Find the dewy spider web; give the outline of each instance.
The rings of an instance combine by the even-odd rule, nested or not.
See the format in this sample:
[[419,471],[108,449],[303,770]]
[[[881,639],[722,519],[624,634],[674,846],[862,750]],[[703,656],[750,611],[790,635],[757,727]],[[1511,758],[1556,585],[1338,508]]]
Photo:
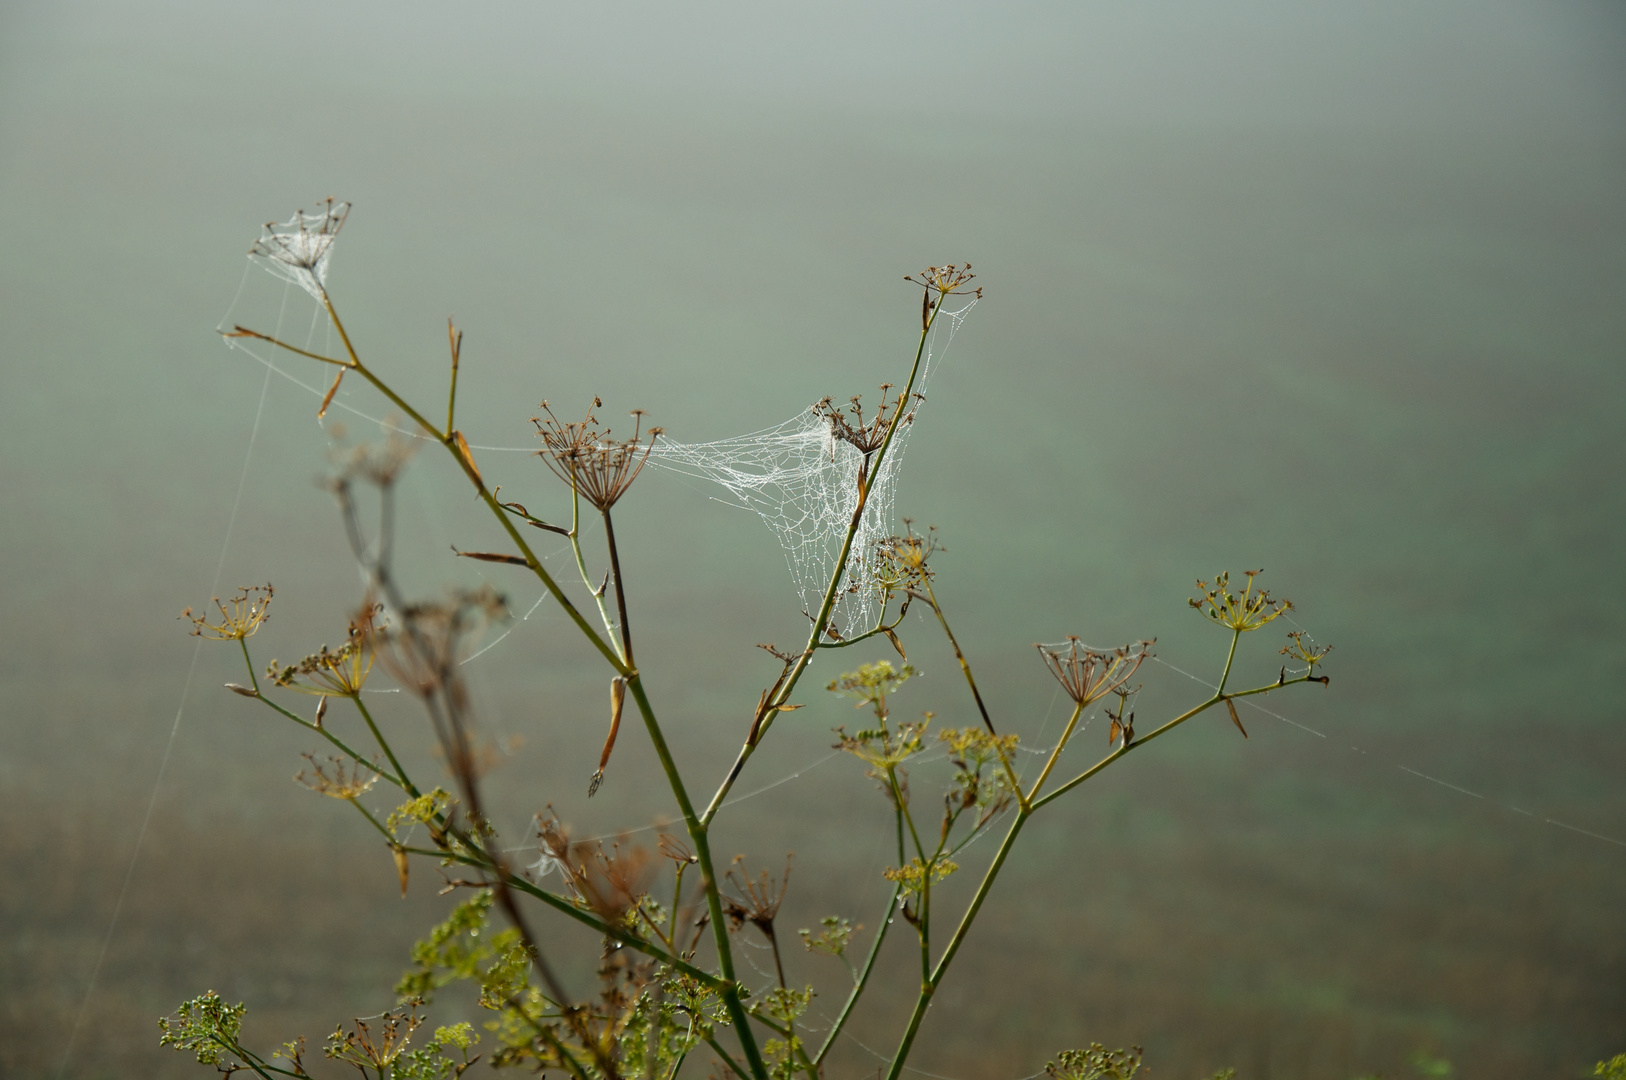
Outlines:
[[[649,459],[652,465],[716,482],[729,493],[728,503],[756,512],[779,539],[802,603],[810,618],[817,612],[836,567],[842,541],[857,505],[857,475],[864,456],[857,447],[834,436],[831,422],[811,406],[798,415],[774,427],[746,435],[707,443],[681,443],[660,439]],[[909,400],[901,409],[904,418],[872,483],[831,619],[832,628],[845,635],[873,627],[879,615],[879,593],[866,582],[866,556],[893,531],[898,469],[923,397]],[[959,309],[940,311],[947,324],[936,323],[925,346],[913,393],[923,395],[933,365],[940,360],[975,302],[975,298]]]

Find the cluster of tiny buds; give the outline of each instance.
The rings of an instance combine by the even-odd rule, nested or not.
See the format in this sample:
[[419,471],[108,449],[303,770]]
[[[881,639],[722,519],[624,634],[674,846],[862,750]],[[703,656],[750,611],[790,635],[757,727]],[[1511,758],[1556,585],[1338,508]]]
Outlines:
[[[970,263],[958,264],[951,264],[940,266],[930,266],[917,274],[905,275],[905,280],[937,293],[941,296],[962,295],[967,291],[962,288],[975,278]],[[973,291],[976,298],[981,299],[982,287],[976,287]]]

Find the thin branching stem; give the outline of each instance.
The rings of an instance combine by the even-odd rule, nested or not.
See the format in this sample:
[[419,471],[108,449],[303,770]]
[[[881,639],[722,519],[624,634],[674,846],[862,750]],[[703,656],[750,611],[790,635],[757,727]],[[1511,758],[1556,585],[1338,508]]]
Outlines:
[[1013,763],[1003,745],[997,742],[997,734],[975,680],[968,661],[955,637],[932,587],[930,578],[923,575],[923,583],[926,589],[925,598],[936,616],[951,646],[974,699],[985,726],[990,735],[996,736],[995,748],[1012,788],[1019,802],[1025,805],[1027,801]]
[[[836,563],[819,610],[813,621],[807,644],[778,691],[766,705],[760,722],[753,726],[753,737],[744,744],[702,817],[703,823],[710,824],[751,756],[784,705],[788,703],[797,683],[809,664],[825,633],[866,507],[870,488],[860,483],[855,510],[847,527]],[[939,302],[924,322],[913,364],[901,399],[906,402],[917,380],[932,327],[942,308]],[[901,403],[893,416],[882,444],[872,457],[865,458],[866,475],[871,475],[882,466],[905,413]]]
[[626,658],[616,640],[614,625],[604,601],[604,585],[595,588],[588,574],[580,542],[580,498],[574,468],[572,474],[572,523],[568,535],[571,542],[578,570],[584,584],[594,598],[606,632],[625,664]]
[[448,333],[451,363],[448,396],[447,419],[444,436],[450,439],[455,428],[455,406],[460,363],[461,333],[455,330],[451,319],[448,319]]
[[358,799],[352,798],[345,800],[355,807],[360,814],[383,836],[388,844],[392,847],[398,846],[396,839],[374,815],[361,805]]
[[830,1051],[865,990],[889,928],[895,915],[902,890],[902,883],[898,882],[889,898],[873,942],[853,987],[817,1054],[813,1058],[814,1067],[819,1066]]
[[[1294,684],[1311,681],[1308,675],[1289,680],[1281,680],[1245,691],[1228,694],[1216,692],[1212,697],[1170,720],[1143,737],[1120,746],[1096,764],[1047,795],[1033,800],[1027,808],[1019,810],[955,932],[923,986],[902,1039],[886,1074],[886,1080],[897,1080],[933,996],[977,915],[1023,826],[1043,806],[1102,771],[1134,749],[1171,730],[1216,705],[1228,700],[1266,693]],[[1227,673],[1235,651],[1234,637],[1227,663]]]
[[746,1013],[739,995],[730,942],[706,827],[696,813],[636,669],[628,679],[628,685],[683,817],[690,840],[695,845],[697,861],[701,871],[720,972],[725,983],[721,992],[753,1076],[766,1077],[766,1068],[746,1020]]
[[1056,764],[1085,708],[1084,703],[1077,703],[1061,736],[1048,757],[1038,777],[1025,797],[1024,804],[1032,804]]
[[610,508],[606,506],[602,512],[608,550],[620,624],[621,654],[628,667],[636,668],[633,656],[624,586]]
[[351,361],[351,367],[452,455],[525,559],[528,567],[560,605],[578,629],[621,675],[629,674],[626,666],[609,643],[592,628],[546,569],[478,473],[471,459],[462,452],[453,433],[443,434],[360,360],[330,298],[324,296],[323,303]]
[[396,757],[388,741],[384,738],[369,711],[363,703],[359,692],[349,696],[402,783],[403,789],[415,797],[419,796],[421,792],[410,779]]
[[271,336],[236,325],[231,332],[221,331],[223,337],[248,337],[264,341],[275,346],[313,360],[347,369],[354,367],[351,361],[324,356],[298,347]]
[[1210,708],[1227,701],[1271,692],[1285,687],[1308,682],[1320,682],[1319,678],[1310,680],[1307,675],[1275,682],[1248,690],[1221,695],[1217,693],[1212,697],[1143,736],[1137,738],[1126,746],[1122,745],[1093,766],[1048,794],[1034,801],[1032,805],[1035,810],[1082,783],[1132,750],[1140,747],[1180,725]]
[[1223,671],[1215,692],[1216,699],[1224,698],[1224,690],[1233,664],[1239,639],[1242,631],[1234,629]]
[[371,760],[364,757],[331,732],[304,718],[271,700],[259,685],[245,641],[238,638],[256,699],[282,716],[321,736],[354,762],[371,770],[393,785],[405,791],[411,791],[403,779],[381,769]]
[[714,1035],[706,1035],[703,1040],[736,1075],[742,1080],[754,1080],[723,1047],[719,1044]]

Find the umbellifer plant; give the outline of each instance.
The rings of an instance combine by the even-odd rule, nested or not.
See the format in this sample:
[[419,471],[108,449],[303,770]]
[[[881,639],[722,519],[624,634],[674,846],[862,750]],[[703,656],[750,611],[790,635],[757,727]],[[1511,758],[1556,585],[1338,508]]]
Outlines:
[[[1277,680],[1237,690],[1228,683],[1240,640],[1290,608],[1259,587],[1255,572],[1201,582],[1190,605],[1229,636],[1215,691],[1180,714],[1137,730],[1132,682],[1153,642],[1096,650],[1073,637],[1038,654],[1074,707],[1058,741],[1023,765],[1017,735],[999,730],[937,596],[934,530],[878,535],[876,493],[916,411],[932,330],[956,299],[980,297],[968,265],[933,266],[906,279],[922,291],[918,344],[901,384],[883,386],[879,409],[820,401],[810,412],[838,479],[827,578],[807,609],[806,643],[792,652],[765,646],[780,668],[754,705],[742,709],[743,744],[702,805],[675,762],[637,660],[613,518],[663,435],[638,419],[631,437],[613,439],[591,408],[581,420],[562,421],[545,401],[535,423],[563,513],[551,521],[497,494],[455,423],[461,337],[449,324],[450,380],[443,426],[404,398],[355,349],[326,286],[326,262],[349,206],[329,201],[321,212],[267,228],[250,254],[316,299],[337,335],[339,355],[323,355],[245,326],[227,331],[334,369],[323,412],[346,375],[369,382],[405,420],[380,443],[347,452],[330,480],[353,552],[369,581],[341,646],[259,670],[248,642],[268,616],[272,587],[253,587],[191,619],[194,633],[238,645],[248,681],[228,688],[326,740],[329,750],[299,775],[308,787],[352,806],[390,848],[404,893],[414,859],[454,868],[466,897],[415,949],[392,1011],[333,1031],[322,1052],[377,1079],[458,1077],[482,1057],[492,1066],[589,1078],[672,1078],[711,1065],[743,1078],[822,1077],[829,1052],[870,986],[895,916],[914,934],[919,991],[885,1073],[892,1080],[903,1070],[927,1011],[1029,819],[1141,746],[1218,706],[1245,736],[1235,700],[1328,679],[1317,672],[1327,650],[1293,632]],[[537,814],[533,858],[513,859],[487,811],[481,781],[487,754],[471,732],[470,699],[461,664],[483,627],[505,616],[504,599],[491,589],[455,591],[429,602],[407,596],[391,565],[392,492],[411,455],[410,435],[442,446],[509,539],[508,551],[458,553],[533,575],[601,658],[610,678],[610,729],[588,791],[598,790],[629,702],[663,770],[681,827],[661,834],[654,849],[573,841],[552,811]],[[775,923],[789,878],[717,863],[710,832],[732,789],[786,712],[815,654],[864,647],[886,652],[828,683],[867,714],[857,730],[836,729],[836,746],[864,762],[890,805],[897,861],[884,872],[892,890],[867,944],[849,919],[833,917],[798,936],[807,950],[840,958],[848,978],[835,1019],[819,1026],[804,1018],[815,989],[786,981],[781,950],[791,943]],[[241,1044],[242,1009],[208,992],[160,1021],[163,1041],[226,1073],[309,1077],[303,1037],[266,1057]],[[932,714],[907,720],[893,714],[893,695],[916,673],[905,656],[904,617],[913,604],[953,647],[977,721],[962,728],[931,729]],[[450,779],[427,788],[406,771],[362,696],[376,664],[423,705]],[[587,927],[602,941],[599,993],[584,997],[566,986],[541,919],[566,919]],[[483,1036],[465,1022],[412,1042],[436,991],[466,979],[493,1015]],[[1005,830],[964,910],[945,910],[941,888],[970,840],[999,826]],[[1132,1076],[1141,1055],[1095,1047],[1061,1052],[1048,1070],[1055,1077]],[[1099,702],[1110,720],[1108,753],[1086,769],[1060,768],[1083,715]],[[946,753],[953,778],[941,801],[912,798],[907,769],[930,746]],[[754,986],[734,962],[737,934],[759,934],[774,953],[776,978]],[[569,538],[580,583],[558,581],[530,544],[538,529]],[[581,547],[583,502],[602,523],[609,573],[595,582]],[[399,806],[381,820],[358,799],[379,783],[398,789]],[[376,488],[381,519],[369,529],[355,494]],[[313,712],[295,710],[296,694],[317,698]]]

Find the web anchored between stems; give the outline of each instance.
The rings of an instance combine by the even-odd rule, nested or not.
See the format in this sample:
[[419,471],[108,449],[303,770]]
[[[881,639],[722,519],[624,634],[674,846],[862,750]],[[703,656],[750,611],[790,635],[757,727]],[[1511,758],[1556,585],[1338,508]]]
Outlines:
[[[856,404],[837,411],[826,400],[777,426],[715,442],[683,443],[660,439],[649,459],[651,465],[713,481],[729,492],[722,501],[756,512],[780,540],[804,611],[816,613],[828,586],[860,493],[855,481],[865,463],[866,451],[849,437]],[[834,637],[869,628],[879,616],[880,594],[867,586],[865,555],[896,530],[894,513],[899,466],[933,367],[944,356],[958,328],[977,301],[973,298],[958,310],[943,309],[927,344],[911,399],[894,406],[903,410],[903,418],[876,476],[868,479],[868,496],[830,622]]]

